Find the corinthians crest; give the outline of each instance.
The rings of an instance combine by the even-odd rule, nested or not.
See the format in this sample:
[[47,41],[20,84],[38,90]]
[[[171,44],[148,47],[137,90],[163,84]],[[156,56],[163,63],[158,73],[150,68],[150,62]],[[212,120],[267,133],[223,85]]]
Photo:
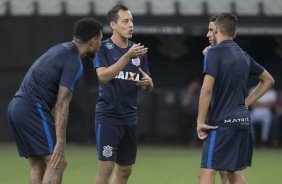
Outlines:
[[112,151],[113,149],[114,148],[108,145],[106,146],[104,146],[103,149],[103,156],[107,157],[107,158],[112,156],[113,152]]
[[132,60],[132,64],[136,66],[139,66],[140,64],[140,60],[138,56],[137,58],[133,59]]

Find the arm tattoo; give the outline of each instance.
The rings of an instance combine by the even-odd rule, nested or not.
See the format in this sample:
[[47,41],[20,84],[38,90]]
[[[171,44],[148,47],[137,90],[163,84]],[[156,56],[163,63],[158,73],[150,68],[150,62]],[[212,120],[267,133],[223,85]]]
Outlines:
[[[66,138],[66,130],[69,113],[69,105],[72,97],[72,93],[68,88],[61,86],[60,85],[57,99],[57,101],[54,110],[54,116],[55,120],[56,132],[57,142],[62,143],[63,143],[63,147],[65,146]],[[60,148],[63,149],[65,148]]]

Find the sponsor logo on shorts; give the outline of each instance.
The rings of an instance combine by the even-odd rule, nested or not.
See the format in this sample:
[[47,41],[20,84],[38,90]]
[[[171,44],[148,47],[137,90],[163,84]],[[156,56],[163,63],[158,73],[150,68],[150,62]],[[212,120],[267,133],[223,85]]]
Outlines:
[[113,149],[114,148],[108,145],[106,146],[104,146],[103,149],[103,156],[107,157],[107,158],[112,156],[113,152],[112,151]]
[[248,119],[250,118],[239,118],[235,119],[225,119],[224,122],[226,124],[240,123],[242,125],[249,125],[250,120]]

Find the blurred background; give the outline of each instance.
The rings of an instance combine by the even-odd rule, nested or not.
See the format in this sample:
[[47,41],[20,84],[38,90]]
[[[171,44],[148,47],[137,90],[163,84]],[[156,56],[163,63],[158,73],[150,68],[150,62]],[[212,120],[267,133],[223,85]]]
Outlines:
[[[138,104],[140,143],[178,143],[197,146],[198,142],[195,132],[197,109],[197,101],[202,79],[203,57],[202,52],[205,47],[209,45],[206,35],[210,16],[225,11],[236,13],[238,20],[237,36],[234,40],[259,63],[265,67],[274,77],[276,81],[273,91],[266,103],[269,110],[271,120],[268,132],[267,139],[261,138],[260,131],[264,126],[262,120],[258,119],[256,127],[256,140],[257,145],[265,144],[269,146],[278,147],[282,144],[281,138],[282,90],[282,0],[150,0],[41,0],[0,0],[0,110],[0,142],[11,142],[12,140],[6,116],[7,105],[18,88],[26,72],[33,62],[50,47],[56,44],[72,40],[74,22],[81,17],[89,16],[97,18],[103,24],[104,39],[112,35],[106,20],[107,11],[117,3],[125,4],[132,12],[134,19],[134,32],[133,41],[142,43],[149,48],[148,54],[150,71],[156,87],[151,94],[139,93]],[[95,143],[94,132],[94,109],[98,96],[98,83],[96,74],[91,60],[84,60],[84,73],[76,88],[71,106],[67,137],[68,141],[82,144]],[[247,88],[250,88],[258,82],[251,77]]]

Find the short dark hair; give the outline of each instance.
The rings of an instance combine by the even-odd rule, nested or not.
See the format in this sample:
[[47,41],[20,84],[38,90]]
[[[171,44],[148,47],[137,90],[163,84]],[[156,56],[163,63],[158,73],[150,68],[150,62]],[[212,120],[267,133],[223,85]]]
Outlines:
[[96,36],[100,35],[102,30],[102,26],[100,22],[97,20],[93,18],[84,17],[86,18],[79,19],[75,24],[74,33],[74,37],[83,41],[83,42],[87,42],[95,36]]
[[232,14],[233,13],[229,13],[223,12],[225,13],[220,13],[216,19],[215,24],[218,26],[221,33],[228,36],[234,36],[236,32],[237,23],[237,19],[236,15]]
[[209,22],[215,22],[218,16],[219,15],[214,15],[210,17]]
[[118,11],[121,10],[125,11],[129,10],[125,5],[120,4],[116,5],[109,10],[107,14],[107,18],[109,25],[111,21],[115,22],[116,23],[119,17],[118,15]]

